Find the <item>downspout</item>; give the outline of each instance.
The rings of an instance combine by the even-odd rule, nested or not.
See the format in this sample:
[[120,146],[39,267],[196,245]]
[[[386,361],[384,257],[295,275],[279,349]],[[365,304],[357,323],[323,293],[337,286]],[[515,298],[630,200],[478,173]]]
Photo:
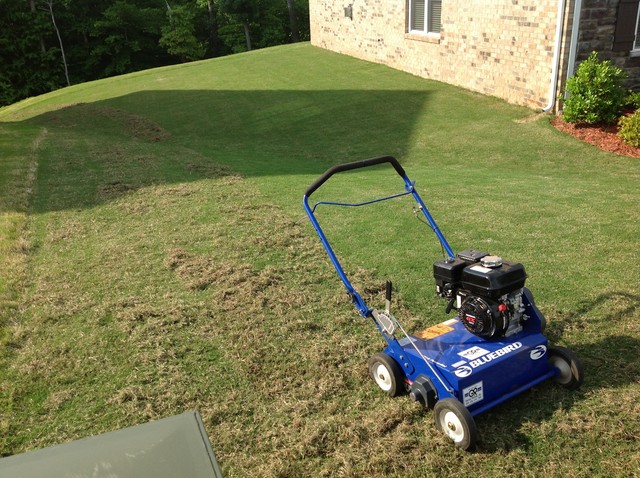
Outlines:
[[549,112],[553,107],[555,103],[556,91],[558,80],[560,50],[562,42],[562,34],[564,19],[564,12],[566,5],[566,0],[559,0],[558,5],[558,10],[556,28],[555,42],[554,49],[553,64],[549,94],[549,101],[546,107],[542,108],[544,112]]
[[582,4],[582,0],[576,0],[574,7],[573,21],[572,26],[572,32],[569,51],[567,74],[567,80],[573,76],[575,68],[575,64],[577,52],[580,21],[581,12]]

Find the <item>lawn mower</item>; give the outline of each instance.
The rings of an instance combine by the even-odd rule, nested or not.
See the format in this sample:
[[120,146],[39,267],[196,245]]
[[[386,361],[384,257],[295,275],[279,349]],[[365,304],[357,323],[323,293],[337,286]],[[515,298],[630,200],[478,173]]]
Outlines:
[[[472,249],[454,253],[400,163],[393,157],[387,156],[338,165],[329,169],[307,188],[303,198],[304,208],[352,302],[362,316],[372,320],[386,341],[386,349],[370,358],[368,365],[370,375],[379,388],[391,397],[405,393],[426,408],[433,410],[436,426],[460,448],[470,450],[475,447],[478,434],[474,417],[549,379],[553,379],[568,389],[577,389],[583,381],[583,368],[575,353],[562,347],[550,346],[543,333],[546,323],[544,316],[536,306],[531,291],[525,287],[526,273],[522,264],[505,260],[488,252]],[[392,284],[386,281],[385,310],[370,308],[351,284],[318,222],[315,212],[320,205],[359,207],[404,196],[411,195],[417,204],[416,211],[423,216],[442,246],[444,258],[433,263],[436,294],[447,302],[446,313],[457,310],[457,316],[413,334],[408,333],[390,311]],[[335,174],[385,164],[391,165],[404,182],[404,189],[396,194],[358,203],[318,202],[310,206],[310,196]]]

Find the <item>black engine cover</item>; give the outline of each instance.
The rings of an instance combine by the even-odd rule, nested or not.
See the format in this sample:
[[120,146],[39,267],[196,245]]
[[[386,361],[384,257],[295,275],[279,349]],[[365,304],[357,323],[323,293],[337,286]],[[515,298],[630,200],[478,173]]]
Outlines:
[[461,287],[474,294],[495,299],[523,287],[527,276],[523,265],[519,263],[514,263],[503,261],[502,266],[491,268],[485,267],[478,263],[466,267],[462,270],[461,279]]

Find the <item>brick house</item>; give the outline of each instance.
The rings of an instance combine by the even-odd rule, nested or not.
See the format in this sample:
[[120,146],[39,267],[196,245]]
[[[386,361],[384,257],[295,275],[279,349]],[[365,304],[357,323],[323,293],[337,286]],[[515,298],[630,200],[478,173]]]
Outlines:
[[564,90],[566,81],[574,72],[577,65],[595,50],[602,60],[609,60],[629,73],[628,87],[640,87],[640,41],[638,15],[640,0],[310,0],[311,40],[313,45],[406,71],[419,76],[449,83],[535,109],[556,110],[561,106],[556,99]]

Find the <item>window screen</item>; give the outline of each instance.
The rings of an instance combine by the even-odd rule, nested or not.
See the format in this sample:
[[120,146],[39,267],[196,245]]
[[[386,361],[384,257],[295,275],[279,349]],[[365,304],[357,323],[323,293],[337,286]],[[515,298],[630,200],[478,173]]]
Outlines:
[[410,9],[409,20],[410,24],[409,27],[409,31],[429,33],[440,33],[441,27],[441,0],[410,0],[409,5]]
[[411,30],[424,31],[425,23],[425,0],[411,0],[411,6],[412,10],[411,15]]
[[429,0],[429,25],[428,32],[440,33],[441,25],[441,0]]

